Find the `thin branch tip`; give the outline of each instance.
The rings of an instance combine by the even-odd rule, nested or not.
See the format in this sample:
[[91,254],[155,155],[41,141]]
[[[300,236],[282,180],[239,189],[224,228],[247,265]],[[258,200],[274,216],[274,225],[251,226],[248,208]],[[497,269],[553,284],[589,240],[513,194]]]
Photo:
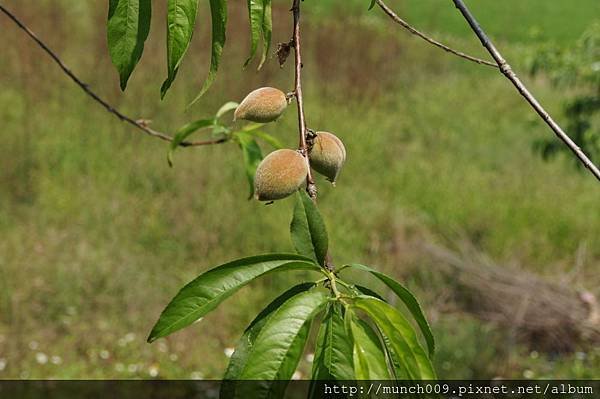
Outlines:
[[454,49],[442,43],[420,31],[400,17],[382,0],[376,0],[377,5],[381,8],[383,12],[389,16],[392,20],[414,35],[439,48],[447,52],[467,60],[482,65],[484,65],[495,68],[499,68],[497,64],[493,62],[476,57]]

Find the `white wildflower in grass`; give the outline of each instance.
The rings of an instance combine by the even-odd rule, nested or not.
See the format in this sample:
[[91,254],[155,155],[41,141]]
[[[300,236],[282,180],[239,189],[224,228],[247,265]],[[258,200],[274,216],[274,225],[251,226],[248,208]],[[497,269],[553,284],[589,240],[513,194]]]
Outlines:
[[51,363],[55,365],[58,365],[62,364],[62,359],[61,357],[57,355],[53,355],[50,359]]
[[173,362],[177,361],[178,359],[178,355],[174,353],[172,353],[169,355],[169,359]]
[[34,341],[30,341],[28,346],[31,350],[35,350],[39,348],[39,345],[37,341],[33,340]]
[[224,353],[226,357],[230,358],[233,354],[235,350],[234,348],[229,347],[224,349]]
[[148,373],[150,377],[157,377],[159,373],[159,369],[157,366],[153,365],[148,368]]
[[103,349],[103,350],[100,351],[99,355],[101,359],[105,360],[109,358],[110,356],[110,354],[108,350]]
[[202,375],[204,374],[198,371],[195,371],[190,374],[190,378],[194,380],[202,380],[204,376]]
[[119,372],[123,372],[125,368],[123,364],[119,362],[120,363],[116,363],[115,368],[116,371]]
[[37,364],[38,363],[43,365],[46,364],[48,361],[48,356],[45,354],[41,352],[37,352],[35,357],[36,357]]
[[523,377],[527,379],[531,379],[535,377],[535,373],[531,370],[528,369],[523,372]]
[[159,341],[158,344],[158,350],[163,353],[166,353],[168,351],[168,347],[163,341]]

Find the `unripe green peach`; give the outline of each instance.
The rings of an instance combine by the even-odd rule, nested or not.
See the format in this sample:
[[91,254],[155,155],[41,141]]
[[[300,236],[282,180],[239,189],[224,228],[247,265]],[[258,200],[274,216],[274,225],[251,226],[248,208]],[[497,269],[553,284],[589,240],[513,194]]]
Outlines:
[[323,175],[334,184],[346,159],[346,150],[341,140],[334,135],[328,132],[317,132],[310,151],[309,156],[311,166],[314,170]]
[[263,87],[253,91],[245,97],[235,111],[234,116],[234,120],[241,119],[261,123],[266,123],[271,122],[279,118],[286,108],[288,104],[286,96],[282,91],[271,87]]
[[288,149],[281,149],[273,152],[266,156],[257,167],[254,183],[255,187],[255,197],[261,201],[271,201],[284,198],[294,193],[305,182],[308,172],[308,165],[306,160],[299,152]]

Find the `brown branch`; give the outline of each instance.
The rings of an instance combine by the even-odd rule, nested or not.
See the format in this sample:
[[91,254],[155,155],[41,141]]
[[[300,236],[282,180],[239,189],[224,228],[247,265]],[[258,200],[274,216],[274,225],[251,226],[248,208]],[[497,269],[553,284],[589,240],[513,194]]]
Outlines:
[[[308,150],[309,152],[308,140],[309,130],[306,123],[304,108],[301,79],[302,63],[300,25],[300,2],[303,0],[293,0],[293,5],[291,10],[293,14],[293,35],[290,43],[294,49],[295,59],[295,87],[294,92],[296,100],[298,113],[299,139],[299,150],[305,158],[308,165],[306,192],[316,204],[317,196],[317,187],[311,172]],[[327,252],[325,262],[325,267],[330,273],[335,273],[335,267],[332,261],[330,253]],[[337,293],[335,285],[335,279],[330,279],[329,282],[332,292]]]
[[441,43],[415,28],[401,18],[381,0],[376,0],[376,2],[379,6],[389,17],[408,31],[435,46],[444,50],[445,51],[475,63],[492,67],[497,68],[499,66],[492,62],[472,56],[457,50],[455,50],[448,46]]
[[[80,80],[52,50],[30,29],[12,13],[0,4],[0,10],[6,15],[35,42],[40,47],[48,54],[68,77],[73,81],[89,96],[95,101],[101,105],[110,113],[114,115],[122,121],[127,123],[137,128],[150,136],[166,141],[173,141],[172,137],[164,133],[151,129],[144,120],[135,120],[122,113],[90,89],[89,85]],[[202,141],[185,141],[178,144],[183,147],[200,146],[222,143],[228,141],[227,137]]]
[[600,181],[600,171],[598,168],[581,149],[561,128],[552,118],[517,76],[513,71],[511,67],[496,48],[482,29],[462,0],[452,0],[468,23],[483,45],[494,59],[503,75],[510,80],[519,92],[532,107],[541,118],[553,131],[556,135],[575,155],[592,174]]
[[301,46],[300,23],[300,0],[293,0],[293,5],[291,10],[293,14],[293,30],[292,43],[295,55],[295,94],[298,114],[299,136],[299,150],[305,158],[309,165],[307,177],[307,184],[306,191],[314,201],[317,197],[317,189],[312,174],[308,157],[307,128],[304,110],[302,87],[301,81],[302,61]]

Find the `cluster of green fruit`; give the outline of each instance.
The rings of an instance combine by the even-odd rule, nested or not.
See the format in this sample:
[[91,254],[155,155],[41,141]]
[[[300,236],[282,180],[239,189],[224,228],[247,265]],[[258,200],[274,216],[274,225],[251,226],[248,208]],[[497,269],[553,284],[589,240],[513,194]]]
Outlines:
[[[329,132],[320,131],[308,136],[308,159],[299,151],[288,149],[279,149],[267,155],[257,167],[255,178],[255,197],[261,201],[272,201],[284,198],[296,192],[306,181],[309,165],[317,172],[323,175],[334,184],[346,159],[346,151],[344,145],[340,139]],[[235,111],[234,118],[261,123],[273,122],[281,116],[288,104],[288,98],[280,89],[265,87],[253,91],[242,101]]]

